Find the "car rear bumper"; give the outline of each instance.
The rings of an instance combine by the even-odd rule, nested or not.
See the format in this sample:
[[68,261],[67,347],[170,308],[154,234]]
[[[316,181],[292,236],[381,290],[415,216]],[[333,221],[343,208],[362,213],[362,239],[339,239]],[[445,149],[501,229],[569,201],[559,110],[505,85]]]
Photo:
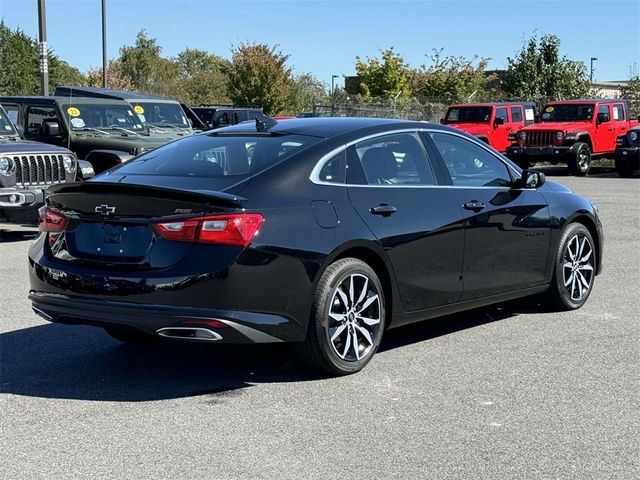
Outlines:
[[140,304],[117,301],[96,300],[67,295],[46,293],[32,290],[29,295],[34,312],[48,321],[56,323],[101,326],[99,327],[120,326],[138,329],[149,334],[162,336],[169,329],[203,329],[214,333],[208,340],[214,340],[218,343],[238,344],[255,343],[269,343],[303,341],[305,333],[298,324],[282,316],[270,314],[236,311]]

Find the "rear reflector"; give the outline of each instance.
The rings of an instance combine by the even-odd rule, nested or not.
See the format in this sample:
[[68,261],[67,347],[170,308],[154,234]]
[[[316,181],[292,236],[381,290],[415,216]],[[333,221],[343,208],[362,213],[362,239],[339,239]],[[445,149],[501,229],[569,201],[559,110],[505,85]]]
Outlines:
[[66,224],[66,217],[60,213],[46,206],[42,206],[38,211],[38,230],[44,232],[52,232],[57,233],[62,231]]
[[155,224],[156,231],[164,238],[168,240],[240,246],[244,247],[248,246],[257,234],[265,219],[259,214],[239,214],[221,215],[193,218],[177,222],[165,222]]

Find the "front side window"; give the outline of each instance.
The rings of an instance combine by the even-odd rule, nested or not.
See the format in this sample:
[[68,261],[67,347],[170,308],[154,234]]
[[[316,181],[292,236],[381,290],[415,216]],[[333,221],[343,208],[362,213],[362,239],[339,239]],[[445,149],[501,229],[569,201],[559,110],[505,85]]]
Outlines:
[[602,123],[611,121],[610,120],[610,114],[609,105],[600,105],[598,108],[598,113],[597,120]]
[[27,110],[26,121],[26,136],[33,137],[38,136],[42,134],[41,130],[43,127],[44,120],[51,121],[58,121],[55,108],[47,106],[29,106]]
[[363,169],[367,184],[372,185],[435,185],[435,179],[430,165],[421,143],[415,133],[400,133],[398,134],[386,135],[365,141],[355,145],[355,152]]
[[511,107],[511,113],[512,121],[515,122],[522,122],[523,120],[522,112],[522,108],[518,106],[514,107]]
[[496,111],[495,117],[496,119],[500,118],[502,119],[504,124],[506,124],[508,122],[507,113],[507,109],[505,108],[497,108]]
[[475,187],[496,187],[509,186],[512,180],[506,165],[496,157],[480,146],[468,140],[455,135],[440,133],[430,133],[432,138],[446,166],[454,186]]

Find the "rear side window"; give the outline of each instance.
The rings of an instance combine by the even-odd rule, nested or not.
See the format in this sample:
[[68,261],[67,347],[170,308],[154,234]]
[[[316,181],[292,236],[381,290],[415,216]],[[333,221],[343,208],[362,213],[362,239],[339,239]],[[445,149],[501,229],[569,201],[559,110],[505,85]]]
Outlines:
[[522,122],[523,119],[521,107],[517,106],[518,107],[511,107],[511,112],[512,122]]
[[53,120],[57,121],[57,117],[55,108],[46,106],[29,106],[27,110],[26,119],[26,129],[25,136],[38,136],[41,132],[41,128],[44,120]]
[[355,151],[359,159],[368,185],[435,185],[435,178],[421,143],[414,133],[401,133],[399,134],[386,135],[362,142],[355,146]]
[[215,178],[229,177],[235,182],[252,175],[291,156],[303,148],[320,140],[315,137],[292,135],[237,135],[197,135],[167,144],[141,156],[119,168],[117,173],[126,174],[158,175]]
[[624,109],[622,104],[617,104],[613,105],[613,119],[616,121],[620,121],[625,120]]
[[345,150],[342,150],[327,161],[323,166],[319,174],[319,180],[327,183],[344,184],[346,180],[346,170],[345,168],[346,154]]

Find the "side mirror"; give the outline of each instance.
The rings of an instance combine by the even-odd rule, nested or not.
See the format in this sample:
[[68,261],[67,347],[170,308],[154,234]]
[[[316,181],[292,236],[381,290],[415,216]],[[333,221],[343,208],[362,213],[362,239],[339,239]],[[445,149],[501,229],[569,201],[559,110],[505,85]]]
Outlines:
[[608,114],[604,113],[598,113],[597,116],[597,124],[605,123],[610,121],[609,116]]
[[540,188],[546,181],[545,175],[541,172],[530,170],[524,170],[520,179],[517,183],[518,188],[526,188],[533,189]]
[[86,180],[94,176],[95,176],[95,172],[91,163],[85,160],[77,160],[77,179],[82,180]]
[[494,120],[494,126],[496,126],[503,125],[505,122],[504,118],[500,117],[496,117]]
[[45,121],[43,124],[43,133],[45,136],[52,137],[58,136],[60,133],[60,127],[58,122],[54,121]]

